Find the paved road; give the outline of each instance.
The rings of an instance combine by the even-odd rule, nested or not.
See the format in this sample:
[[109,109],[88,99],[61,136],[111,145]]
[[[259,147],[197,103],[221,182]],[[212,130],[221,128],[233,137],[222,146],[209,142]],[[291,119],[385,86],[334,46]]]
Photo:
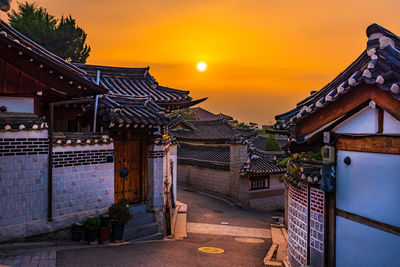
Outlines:
[[223,201],[197,192],[190,189],[178,189],[178,197],[180,201],[188,205],[188,215],[187,222],[193,222],[215,224],[221,224],[221,222],[226,222],[230,225],[236,226],[251,227],[264,228],[268,227],[271,220],[271,216],[278,214],[274,213],[269,213],[246,209],[240,209],[231,205],[229,205]]
[[[178,197],[180,201],[188,204],[188,238],[180,241],[164,241],[140,243],[115,247],[107,247],[57,251],[57,266],[179,266],[262,266],[262,260],[271,243],[269,236],[269,230],[266,230],[271,214],[246,210],[241,210],[231,206],[223,201],[188,190],[178,190]],[[199,247],[208,247],[221,248],[225,252],[218,254],[212,254],[199,251]],[[204,234],[194,233],[200,229],[206,229]],[[194,230],[189,230],[195,226]]]

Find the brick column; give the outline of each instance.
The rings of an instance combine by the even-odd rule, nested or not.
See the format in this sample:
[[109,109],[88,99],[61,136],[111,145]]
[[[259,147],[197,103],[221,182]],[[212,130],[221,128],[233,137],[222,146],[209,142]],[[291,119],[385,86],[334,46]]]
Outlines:
[[239,200],[243,204],[248,204],[249,198],[249,182],[248,177],[240,176],[240,171],[243,166],[247,161],[248,157],[248,149],[247,144],[243,142],[233,143],[230,146],[230,196],[235,199]]
[[147,196],[148,200],[147,204],[149,209],[151,210],[156,207],[162,207],[164,204],[164,156],[165,152],[162,145],[158,145],[152,144],[148,146],[148,185]]

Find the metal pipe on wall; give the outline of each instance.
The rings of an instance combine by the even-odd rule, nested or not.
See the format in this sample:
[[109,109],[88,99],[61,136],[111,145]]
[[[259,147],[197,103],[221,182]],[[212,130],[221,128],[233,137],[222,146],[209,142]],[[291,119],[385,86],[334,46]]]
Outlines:
[[50,109],[49,130],[48,129],[49,140],[49,144],[48,165],[48,221],[52,221],[52,203],[53,193],[52,195],[53,183],[52,175],[53,161],[53,134],[54,126],[53,128],[54,122],[54,105],[55,104],[51,103],[49,105]]
[[[97,118],[98,102],[98,95],[96,95],[95,100],[94,116],[93,127],[93,133],[97,132],[96,131]],[[100,70],[97,70],[96,80],[96,84],[99,85],[100,83]]]

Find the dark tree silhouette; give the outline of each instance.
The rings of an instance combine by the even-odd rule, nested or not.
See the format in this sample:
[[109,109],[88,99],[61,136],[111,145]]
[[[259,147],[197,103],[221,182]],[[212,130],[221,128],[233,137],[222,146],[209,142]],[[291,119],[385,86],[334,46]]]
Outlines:
[[15,29],[32,40],[65,60],[80,63],[85,63],[90,53],[90,47],[85,43],[86,41],[87,35],[82,28],[78,27],[75,20],[70,16],[59,19],[48,13],[46,9],[42,7],[38,7],[35,3],[18,3],[18,7],[17,11],[11,11],[8,15],[10,25]]

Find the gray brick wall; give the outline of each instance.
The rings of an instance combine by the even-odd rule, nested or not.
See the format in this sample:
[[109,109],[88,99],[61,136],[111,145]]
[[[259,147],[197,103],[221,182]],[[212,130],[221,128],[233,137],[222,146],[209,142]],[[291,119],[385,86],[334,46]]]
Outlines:
[[0,227],[25,223],[46,218],[47,202],[47,169],[48,155],[23,155],[21,156],[6,156],[0,157]]
[[55,217],[62,216],[79,212],[109,207],[113,203],[114,197],[114,163],[105,163],[105,164],[65,167],[53,169],[53,180],[54,200],[53,213]]
[[[58,149],[66,152],[71,151],[78,151],[77,156],[81,153],[96,153],[95,158],[91,158],[90,165],[61,167],[53,168],[53,222],[47,222],[48,188],[48,157],[46,149],[41,147],[45,145],[47,132],[34,133],[28,132],[18,132],[13,134],[8,133],[2,141],[14,143],[1,144],[8,154],[0,156],[0,242],[49,232],[68,227],[74,223],[79,222],[90,216],[97,216],[107,211],[108,206],[112,205],[114,198],[114,163],[105,163],[104,158],[110,154],[111,145],[102,147],[96,146],[63,147]],[[11,150],[23,145],[30,146],[26,151],[20,152]],[[30,135],[34,136],[33,140]],[[23,144],[20,142],[28,142]]]
[[178,164],[178,172],[177,170],[178,184],[189,185],[201,189],[203,189],[223,194],[229,196],[230,190],[229,184],[230,180],[230,172],[228,171],[212,169],[198,167],[196,166],[184,165]]

